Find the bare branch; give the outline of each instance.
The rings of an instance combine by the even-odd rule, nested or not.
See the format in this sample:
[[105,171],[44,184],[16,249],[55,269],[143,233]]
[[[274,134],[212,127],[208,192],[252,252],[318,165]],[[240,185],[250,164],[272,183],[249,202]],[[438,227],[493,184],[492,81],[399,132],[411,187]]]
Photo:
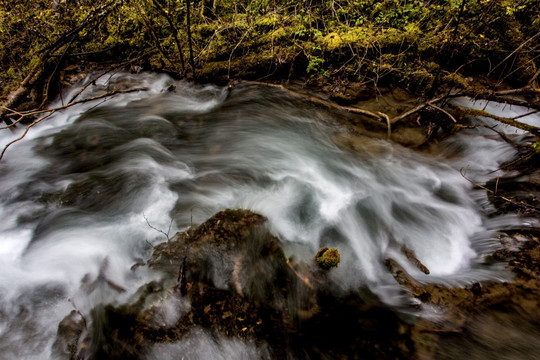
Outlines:
[[[98,23],[102,22],[110,13],[114,8],[123,2],[120,0],[113,0],[92,10],[79,25],[63,33],[51,44],[39,51],[40,57],[37,63],[32,69],[16,90],[9,95],[8,99],[0,110],[0,121],[4,121],[7,125],[11,125],[4,108],[15,108],[24,100],[38,82],[44,76],[44,65],[51,56],[52,53],[68,43],[71,44],[82,30],[90,26],[93,22]],[[58,70],[58,64],[49,78]],[[46,87],[44,91],[48,91]]]
[[20,118],[14,122],[13,122],[6,126],[2,127],[0,127],[0,130],[3,130],[8,129],[14,127],[21,121],[23,120],[25,116],[21,113],[15,110],[8,108],[4,106],[0,106],[0,108],[1,108],[6,111],[10,111],[10,115],[16,115],[20,116]]
[[450,113],[443,109],[433,104],[429,104],[429,106],[438,110],[446,115],[455,123],[457,123],[457,121]]
[[[168,13],[161,5],[157,0],[153,0],[154,5],[155,5],[165,18],[169,24],[171,28],[171,32],[172,32],[180,59],[182,70],[182,72],[185,72],[185,63],[181,45],[180,46],[180,42],[178,38],[178,31],[172,19]],[[193,60],[191,57],[191,62],[193,62]]]
[[[68,108],[78,104],[85,103],[113,96],[119,94],[125,93],[129,93],[141,91],[147,91],[149,88],[134,88],[130,89],[120,90],[115,90],[107,93],[84,99],[78,100],[56,108],[39,110],[34,110],[26,112],[16,113],[26,117],[36,115],[42,113],[54,111],[54,112]],[[9,113],[8,116],[16,115],[15,114]]]
[[96,77],[90,81],[84,86],[74,95],[71,98],[68,102],[69,103],[73,102],[76,98],[80,96],[87,88],[94,84],[95,86],[95,82],[104,76],[112,71],[122,67],[126,65],[126,63],[122,63],[112,67],[104,71]]
[[515,54],[520,51],[520,49],[524,47],[525,45],[533,40],[537,37],[540,36],[540,32],[538,33],[537,33],[533,36],[529,38],[521,44],[496,66],[490,70],[487,75],[489,75],[496,69],[501,65],[504,63]]
[[505,124],[527,131],[536,134],[540,134],[540,128],[535,126],[523,123],[516,121],[511,118],[507,118],[498,116],[490,113],[483,110],[472,109],[468,108],[464,108],[454,104],[448,104],[452,107],[458,110],[464,116],[468,116],[487,117]]
[[18,138],[10,142],[5,146],[0,155],[0,160],[2,160],[4,155],[8,148],[9,147],[13,144],[23,139],[26,135],[30,129],[30,128],[34,126],[53,115],[55,111],[52,111],[51,113],[40,118],[27,126],[23,134]]
[[515,120],[532,115],[536,113],[540,112],[540,110],[534,110],[532,111],[512,118],[510,119]]
[[337,109],[345,111],[363,115],[367,117],[381,121],[385,120],[383,113],[376,113],[363,109],[355,107],[346,106],[342,106],[323,99],[317,97],[312,95],[300,93],[290,89],[280,84],[276,84],[253,81],[242,81],[242,83],[262,86],[278,88],[292,95],[309,101],[318,104]]
[[147,217],[143,214],[143,216],[148,226],[152,229],[162,234],[166,237],[167,241],[170,241],[170,235],[169,237],[171,227],[172,227],[173,220],[172,217],[169,225],[168,232],[166,233],[163,231],[159,229],[158,229],[151,225]]
[[387,126],[387,139],[388,141],[391,137],[391,122],[390,118],[387,114],[380,112],[378,112],[376,113],[384,119],[385,119]]
[[[464,178],[476,187],[480,188],[488,192],[494,196],[503,200],[510,203],[519,208],[525,208],[534,212],[539,213],[540,213],[540,211],[537,207],[527,204],[523,202],[517,202],[504,196],[500,195],[499,195],[494,191],[488,188],[473,181],[465,175],[465,173],[464,168],[460,169],[460,173],[462,176]],[[498,184],[498,179],[497,181],[497,186]]]
[[499,131],[495,130],[496,125],[492,127],[489,126],[484,124],[466,125],[464,125],[458,124],[457,127],[467,129],[472,129],[480,127],[489,129],[490,130],[498,134],[503,140],[517,149],[519,149],[523,147],[523,146],[514,142],[503,133]]
[[443,100],[447,97],[445,95],[444,97],[440,97],[429,101],[410,110],[398,116],[391,119],[391,123],[394,124],[416,113],[429,106],[433,106],[433,104]]
[[[128,93],[140,91],[144,91],[149,90],[146,88],[132,88],[134,89],[118,90],[114,91],[89,98],[80,100],[61,106],[57,108],[40,110],[26,112],[22,112],[8,113],[7,116],[14,115],[18,115],[22,116],[16,122],[20,122],[23,118],[31,116],[49,112],[49,114],[45,115],[34,121],[31,124],[27,125],[25,130],[19,138],[15,139],[7,144],[2,151],[0,155],[0,159],[1,161],[6,151],[10,146],[24,138],[30,129],[32,127],[36,125],[42,121],[48,118],[58,111],[71,107],[78,104],[89,102],[110,97],[117,94],[124,93]],[[14,124],[6,126],[0,129],[7,129]]]

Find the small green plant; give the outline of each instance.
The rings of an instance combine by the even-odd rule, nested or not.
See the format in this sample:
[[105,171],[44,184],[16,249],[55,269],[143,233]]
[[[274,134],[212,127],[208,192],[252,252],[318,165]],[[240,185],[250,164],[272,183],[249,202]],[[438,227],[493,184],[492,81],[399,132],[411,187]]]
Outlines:
[[309,62],[306,71],[309,74],[313,74],[318,73],[326,77],[330,76],[329,72],[323,68],[324,61],[325,60],[321,58],[316,56],[309,56]]
[[333,248],[329,249],[328,247],[323,247],[316,253],[315,260],[318,266],[326,270],[328,270],[332,268],[337,267],[340,261],[340,255],[337,249]]

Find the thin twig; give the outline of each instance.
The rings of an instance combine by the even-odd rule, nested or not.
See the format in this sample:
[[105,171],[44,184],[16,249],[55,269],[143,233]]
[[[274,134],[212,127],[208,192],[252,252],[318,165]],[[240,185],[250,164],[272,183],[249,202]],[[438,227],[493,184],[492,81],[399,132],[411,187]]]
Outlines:
[[24,115],[21,113],[17,111],[4,106],[0,106],[4,111],[9,111],[11,112],[10,115],[19,115],[20,117],[19,119],[14,122],[11,123],[6,126],[2,127],[0,127],[0,130],[3,130],[8,129],[14,127],[21,121],[24,119]]
[[[133,89],[117,90],[111,91],[107,93],[99,95],[85,99],[78,100],[56,108],[51,109],[35,110],[27,112],[22,112],[22,116],[29,116],[36,115],[42,113],[63,110],[78,104],[89,102],[109,97],[119,94],[122,94],[148,90],[148,88],[131,88]],[[8,115],[15,115],[10,113]]]
[[186,23],[188,39],[189,55],[189,59],[192,70],[193,77],[195,77],[195,69],[193,51],[192,40],[191,23],[190,4],[190,0],[186,0]]
[[376,113],[363,109],[355,107],[347,106],[342,106],[309,94],[304,94],[290,89],[280,84],[276,84],[253,81],[242,81],[242,83],[263,86],[278,88],[283,90],[288,93],[292,95],[309,101],[315,103],[337,109],[367,116],[367,117],[381,121],[385,119],[383,113]]
[[433,104],[445,99],[446,97],[445,95],[444,97],[440,97],[429,101],[410,110],[398,116],[391,119],[391,123],[394,124],[397,122],[402,120],[413,114],[414,114],[428,106],[433,106]]
[[158,229],[151,225],[148,219],[143,212],[143,216],[148,226],[152,229],[161,233],[162,234],[166,237],[167,241],[170,241],[170,235],[169,237],[171,227],[172,225],[173,220],[172,217],[169,225],[168,232],[166,233],[163,231],[159,229]]
[[101,74],[90,81],[84,86],[74,95],[72,97],[68,102],[69,103],[73,102],[76,98],[80,96],[86,89],[92,85],[95,85],[95,82],[110,72],[126,65],[128,63],[123,63],[112,67],[102,72]]
[[248,34],[249,33],[252,31],[252,26],[250,26],[244,33],[239,41],[232,50],[229,56],[228,63],[228,75],[227,73],[228,79],[232,78],[230,76],[232,58],[235,51],[243,41]]
[[[40,110],[20,113],[22,117],[17,122],[26,117],[49,112],[49,114],[45,115],[34,121],[31,124],[27,125],[25,130],[22,135],[18,138],[13,140],[6,145],[3,149],[0,155],[0,160],[2,160],[5,153],[8,148],[15,143],[23,139],[31,128],[39,123],[44,120],[48,118],[58,111],[71,107],[75,105],[88,102],[106,98],[117,94],[124,93],[129,93],[139,91],[146,91],[148,88],[136,88],[132,89],[120,90],[113,91],[108,93],[77,101],[61,106],[57,108]],[[7,116],[16,114],[9,113]],[[0,129],[9,128],[8,126]]]
[[[537,207],[521,202],[517,202],[513,200],[501,195],[496,195],[498,194],[494,191],[486,187],[475,182],[466,176],[463,168],[460,168],[460,173],[462,176],[464,178],[476,187],[480,188],[501,199],[514,205],[518,207],[525,208],[526,208],[535,212],[540,213],[540,211]],[[497,183],[498,185],[498,180]]]
[[7,144],[2,151],[0,155],[0,160],[2,160],[5,153],[10,146],[15,143],[23,139],[26,135],[30,129],[30,128],[34,126],[53,115],[56,111],[52,111],[51,113],[40,118],[27,126],[24,132],[19,138],[15,139]]
[[455,123],[457,123],[457,121],[450,113],[443,109],[433,104],[429,104],[429,106],[434,108],[438,110],[446,115]]
[[533,36],[528,39],[521,44],[496,66],[492,69],[491,70],[487,75],[489,75],[496,69],[505,62],[516,53],[524,46],[529,42],[533,40],[537,37],[540,36],[540,31]]
[[498,134],[503,140],[517,149],[523,148],[522,147],[522,145],[517,144],[514,142],[503,133],[494,129],[497,125],[491,126],[493,127],[483,124],[467,125],[463,125],[459,124],[456,126],[460,128],[471,129],[482,127],[488,129]]

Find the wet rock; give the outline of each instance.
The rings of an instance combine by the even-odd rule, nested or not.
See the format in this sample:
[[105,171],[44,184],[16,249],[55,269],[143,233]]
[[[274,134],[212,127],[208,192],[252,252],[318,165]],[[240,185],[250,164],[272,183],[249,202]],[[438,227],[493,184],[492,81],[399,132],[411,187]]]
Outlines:
[[[169,241],[158,245],[148,263],[151,268],[164,272],[164,279],[141,287],[125,305],[101,305],[94,307],[88,317],[91,323],[86,332],[59,331],[58,348],[67,348],[60,358],[94,359],[101,358],[145,359],[147,354],[155,355],[157,351],[182,350],[175,357],[200,355],[201,345],[192,335],[201,334],[195,338],[220,339],[220,347],[228,338],[236,348],[249,350],[256,358],[269,359],[306,358],[366,358],[379,359],[410,358],[413,353],[413,345],[409,337],[409,327],[391,310],[365,298],[375,298],[367,289],[345,294],[334,290],[340,287],[316,265],[285,258],[280,241],[267,230],[264,217],[247,210],[226,210],[218,213],[201,225],[178,234]],[[327,249],[318,255],[331,254],[333,249]]]
[[86,327],[86,321],[80,312],[74,310],[59,323],[56,340],[53,345],[53,353],[57,358],[75,359],[79,348],[79,341],[83,332]]
[[[538,217],[540,213],[540,208],[537,203],[540,198],[540,171],[537,164],[540,163],[540,153],[535,149],[527,148],[519,157],[503,165],[501,168],[508,171],[507,175],[493,179],[487,182],[485,186],[487,193],[489,199],[500,213],[516,213],[529,216],[534,216]],[[536,226],[540,226],[540,222],[536,222]]]
[[317,265],[323,269],[328,270],[332,268],[337,267],[340,261],[340,255],[337,249],[330,249],[327,247],[322,247],[317,253],[315,257],[315,262],[316,260]]
[[275,291],[259,286],[259,284],[276,283],[277,288],[286,284],[279,284],[292,276],[278,238],[270,234],[264,225],[266,219],[262,216],[246,210],[225,210],[216,214],[199,227],[175,235],[170,241],[156,246],[152,257],[148,262],[150,267],[164,271],[173,276],[179,276],[181,271],[185,272],[183,278],[186,283],[191,284],[199,282],[221,289],[233,291],[239,295],[253,297],[260,301],[266,301],[271,297],[277,296]]
[[[493,257],[499,261],[509,260],[507,268],[514,274],[513,280],[508,282],[477,282],[461,287],[451,287],[440,284],[427,284],[416,281],[394,259],[387,259],[385,263],[397,282],[410,292],[412,296],[419,300],[425,315],[415,322],[411,330],[411,339],[415,345],[415,353],[418,358],[433,359],[448,359],[459,350],[461,354],[465,351],[477,352],[473,359],[485,359],[486,353],[479,353],[479,349],[490,349],[491,338],[487,337],[483,338],[478,328],[482,327],[482,332],[500,331],[500,319],[504,319],[505,323],[511,325],[513,331],[521,334],[516,324],[525,328],[536,329],[531,334],[538,336],[540,300],[540,243],[538,229],[525,230],[513,230],[501,238],[502,248],[494,253]],[[518,354],[528,354],[535,346],[522,340],[520,335],[519,339],[500,338],[497,346],[504,351],[515,346],[514,356]]]

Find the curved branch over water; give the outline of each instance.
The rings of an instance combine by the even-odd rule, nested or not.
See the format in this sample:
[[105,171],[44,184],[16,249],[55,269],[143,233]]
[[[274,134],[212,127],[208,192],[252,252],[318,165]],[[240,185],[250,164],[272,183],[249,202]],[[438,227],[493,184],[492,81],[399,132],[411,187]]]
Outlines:
[[[40,114],[49,112],[26,126],[25,130],[21,136],[13,140],[6,145],[4,147],[0,155],[0,160],[2,160],[5,153],[10,146],[24,138],[32,127],[52,116],[56,112],[73,106],[79,104],[93,101],[101,99],[105,99],[118,94],[125,93],[129,93],[149,90],[146,88],[132,88],[134,89],[118,90],[99,95],[89,98],[71,102],[58,108],[39,110],[34,110],[26,112],[17,112],[7,113],[6,116],[20,115],[20,118],[13,124],[11,124],[0,129],[1,130],[10,128],[25,118],[39,114]],[[4,109],[11,110],[7,108],[1,107]]]

